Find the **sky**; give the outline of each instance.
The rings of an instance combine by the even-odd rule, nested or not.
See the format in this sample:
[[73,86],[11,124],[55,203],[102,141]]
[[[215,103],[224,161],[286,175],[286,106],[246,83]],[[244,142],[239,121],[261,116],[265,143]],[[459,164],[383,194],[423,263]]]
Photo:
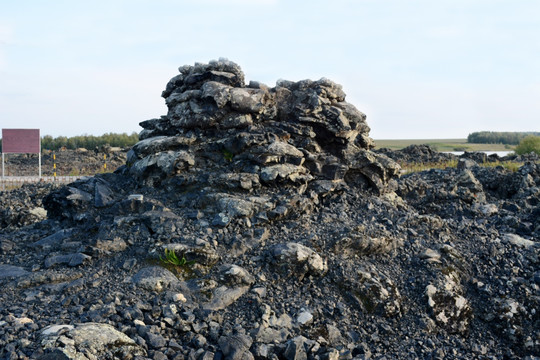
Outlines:
[[278,79],[294,80],[328,78],[342,85],[348,101],[366,114],[371,137],[377,139],[419,139],[464,138],[473,131],[540,131],[540,1],[535,0],[140,0],[0,0],[0,128],[40,128],[42,135],[65,136],[141,132],[139,122],[167,114],[167,108],[161,94],[169,79],[178,74],[178,67],[224,57],[241,65],[248,82],[253,79],[274,87]]

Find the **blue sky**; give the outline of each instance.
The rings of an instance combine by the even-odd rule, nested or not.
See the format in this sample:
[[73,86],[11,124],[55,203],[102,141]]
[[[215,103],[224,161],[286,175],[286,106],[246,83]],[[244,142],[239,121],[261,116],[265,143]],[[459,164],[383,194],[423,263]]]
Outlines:
[[160,95],[169,79],[177,74],[179,66],[225,57],[238,63],[246,74],[246,80],[257,80],[273,87],[278,78],[292,80],[329,78],[343,85],[348,101],[367,114],[372,138],[462,138],[474,131],[540,131],[540,0],[340,0],[327,1],[261,0],[32,0],[0,1],[0,127],[5,128],[40,128],[42,133],[55,136],[140,131],[139,122],[166,114],[166,107]]

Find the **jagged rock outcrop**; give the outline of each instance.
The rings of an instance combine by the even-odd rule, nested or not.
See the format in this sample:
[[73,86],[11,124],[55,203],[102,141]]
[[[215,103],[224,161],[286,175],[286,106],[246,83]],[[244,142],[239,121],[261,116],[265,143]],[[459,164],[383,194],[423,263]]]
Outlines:
[[250,190],[251,186],[286,181],[300,187],[321,181],[357,181],[356,177],[362,177],[367,186],[379,193],[386,192],[388,183],[399,173],[399,167],[387,158],[369,151],[373,145],[364,114],[345,101],[345,94],[339,85],[325,78],[317,81],[306,80],[298,82],[280,81],[274,89],[254,81],[244,86],[244,75],[239,66],[229,61],[221,60],[203,64],[180,67],[181,74],[171,79],[162,95],[165,99],[169,110],[167,116],[142,122],[141,140],[128,154],[128,172],[148,184],[160,183],[174,177],[190,178],[200,185],[211,182],[207,175],[211,173],[213,178],[239,179],[242,188]]

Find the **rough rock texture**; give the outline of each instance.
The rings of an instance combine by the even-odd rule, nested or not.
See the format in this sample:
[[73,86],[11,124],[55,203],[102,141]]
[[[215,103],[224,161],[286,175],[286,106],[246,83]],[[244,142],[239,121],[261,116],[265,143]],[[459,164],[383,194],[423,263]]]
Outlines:
[[[540,355],[540,164],[528,161],[514,173],[501,167],[483,168],[473,161],[460,161],[458,168],[410,173],[397,178],[399,169],[389,157],[373,153],[364,116],[344,99],[342,88],[328,80],[292,82],[280,81],[274,89],[252,81],[247,87],[240,68],[227,60],[182,67],[163,93],[169,108],[168,115],[142,123],[141,141],[130,150],[126,165],[111,174],[101,174],[54,190],[41,200],[46,191],[39,185],[1,194],[0,200],[11,207],[0,230],[0,358],[12,359],[320,359],[489,358],[530,359]],[[21,216],[37,206],[47,210],[47,218]]]
[[177,183],[181,179],[185,182],[235,188],[242,191],[251,191],[259,186],[287,182],[296,185],[300,194],[309,191],[324,191],[325,183],[332,183],[334,187],[341,181],[364,182],[380,193],[385,192],[391,179],[399,173],[399,167],[387,158],[369,151],[372,146],[365,115],[346,101],[341,86],[327,79],[316,81],[306,80],[298,82],[280,81],[274,89],[253,81],[245,87],[243,73],[237,65],[228,61],[180,67],[181,74],[171,79],[162,95],[169,109],[167,116],[142,122],[141,140],[128,154],[128,173],[148,184],[166,183],[172,178]]
[[135,343],[131,338],[120,332],[110,325],[106,324],[92,323],[84,323],[86,324],[68,325],[52,325],[47,327],[41,331],[41,344],[44,349],[53,349],[50,354],[42,357],[42,359],[51,359],[55,358],[66,359],[82,359],[96,357],[101,359],[110,358],[121,358],[125,359],[134,358],[138,355],[146,355],[146,351]]

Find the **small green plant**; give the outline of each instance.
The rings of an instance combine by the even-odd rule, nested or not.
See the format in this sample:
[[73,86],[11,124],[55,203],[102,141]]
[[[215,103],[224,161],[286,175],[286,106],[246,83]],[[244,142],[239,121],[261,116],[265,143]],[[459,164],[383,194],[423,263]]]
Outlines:
[[234,156],[235,155],[231,152],[227,150],[223,150],[223,155],[226,161],[227,161],[231,162]]
[[189,261],[185,258],[185,254],[182,254],[181,257],[178,257],[174,250],[170,250],[166,248],[165,251],[165,256],[164,258],[160,256],[160,259],[163,263],[180,267],[184,267],[192,265],[195,261]]

